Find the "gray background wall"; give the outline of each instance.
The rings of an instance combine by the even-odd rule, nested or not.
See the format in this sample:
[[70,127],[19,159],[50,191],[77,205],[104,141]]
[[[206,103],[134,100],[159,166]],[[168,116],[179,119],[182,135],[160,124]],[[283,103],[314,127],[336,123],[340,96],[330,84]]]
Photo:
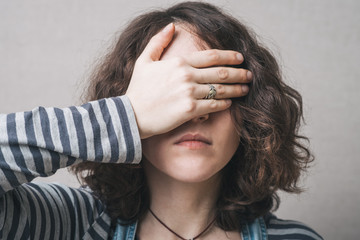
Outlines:
[[[343,1],[327,0],[318,1],[304,0],[291,1],[287,0],[264,1],[236,0],[209,1],[223,7],[235,16],[240,18],[255,30],[266,44],[278,54],[287,81],[303,94],[307,124],[302,131],[310,137],[316,161],[302,183],[308,191],[298,196],[282,194],[282,204],[276,215],[281,217],[301,220],[313,227],[327,239],[358,239],[360,232],[360,181],[358,176],[360,171],[360,109],[359,105],[360,81],[360,2],[347,0]],[[12,1],[0,0],[0,113],[28,110],[40,105],[61,107],[78,104],[82,88],[95,60],[104,53],[114,38],[114,34],[122,28],[127,21],[144,10],[153,7],[169,6],[173,1],[160,0],[104,1],[85,0],[79,1],[47,1],[43,0],[21,1]],[[64,170],[60,170],[51,178],[37,180],[46,181],[55,181],[77,186],[77,181]]]

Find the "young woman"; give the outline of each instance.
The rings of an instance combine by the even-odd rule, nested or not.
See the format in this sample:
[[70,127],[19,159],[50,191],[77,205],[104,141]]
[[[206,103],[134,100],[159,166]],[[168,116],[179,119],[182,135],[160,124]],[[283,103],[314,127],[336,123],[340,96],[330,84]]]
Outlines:
[[[322,239],[312,229],[298,222],[280,220],[270,213],[280,203],[275,191],[300,192],[297,184],[301,171],[305,170],[312,156],[300,140],[305,138],[297,134],[302,113],[301,95],[282,81],[279,68],[273,56],[257,42],[255,36],[241,23],[209,4],[194,2],[184,2],[163,11],[150,12],[134,19],[120,36],[116,45],[94,73],[88,94],[89,104],[61,109],[40,107],[28,112],[0,115],[0,238],[7,239],[213,239]],[[71,166],[85,185],[83,189],[73,189],[59,184],[29,183],[35,176],[48,176],[65,166]]]

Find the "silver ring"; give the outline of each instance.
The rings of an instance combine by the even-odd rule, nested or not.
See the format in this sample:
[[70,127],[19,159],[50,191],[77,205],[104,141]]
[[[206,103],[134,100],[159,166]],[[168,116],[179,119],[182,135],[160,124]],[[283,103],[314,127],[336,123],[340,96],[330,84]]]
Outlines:
[[210,88],[208,95],[203,99],[214,99],[216,95],[216,93],[217,93],[215,88],[212,84],[208,84],[208,85]]

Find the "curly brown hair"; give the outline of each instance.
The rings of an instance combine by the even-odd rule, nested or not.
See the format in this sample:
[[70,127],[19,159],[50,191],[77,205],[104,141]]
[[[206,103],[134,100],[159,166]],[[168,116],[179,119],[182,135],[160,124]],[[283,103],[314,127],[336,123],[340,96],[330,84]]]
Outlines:
[[[297,193],[301,191],[298,185],[299,177],[313,158],[305,143],[309,140],[298,134],[299,126],[302,119],[302,98],[298,92],[284,83],[276,60],[270,52],[258,42],[254,33],[237,20],[210,4],[198,2],[184,2],[164,10],[153,11],[135,18],[120,35],[115,46],[95,70],[88,91],[87,100],[93,100],[121,95],[125,93],[130,81],[135,62],[151,38],[164,27],[170,23],[184,24],[190,27],[199,38],[211,48],[240,51],[246,60],[239,67],[246,68],[254,74],[248,95],[244,97],[233,99],[231,113],[241,139],[238,149],[223,171],[222,183],[216,207],[217,215],[216,224],[224,230],[237,230],[244,222],[248,222],[277,208],[280,201],[275,191],[280,190]],[[82,179],[105,204],[112,219],[120,218],[130,223],[140,219],[149,208],[149,192],[141,165],[114,164],[104,163],[82,162],[71,169]]]

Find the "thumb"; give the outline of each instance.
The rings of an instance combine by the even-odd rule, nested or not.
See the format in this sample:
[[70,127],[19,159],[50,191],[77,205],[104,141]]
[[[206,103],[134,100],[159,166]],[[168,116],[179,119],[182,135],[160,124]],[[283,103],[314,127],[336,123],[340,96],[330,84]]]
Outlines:
[[140,57],[147,61],[158,61],[160,58],[164,50],[169,44],[173,38],[175,30],[175,27],[173,23],[170,23],[158,33],[151,38]]

